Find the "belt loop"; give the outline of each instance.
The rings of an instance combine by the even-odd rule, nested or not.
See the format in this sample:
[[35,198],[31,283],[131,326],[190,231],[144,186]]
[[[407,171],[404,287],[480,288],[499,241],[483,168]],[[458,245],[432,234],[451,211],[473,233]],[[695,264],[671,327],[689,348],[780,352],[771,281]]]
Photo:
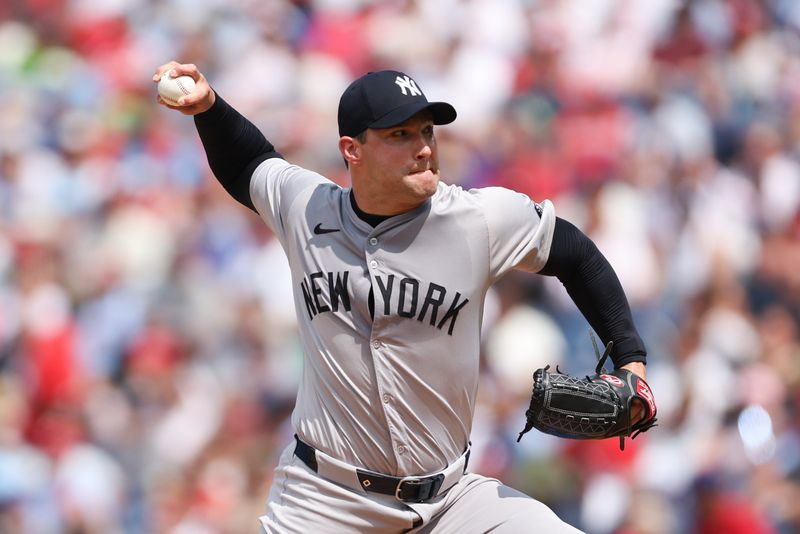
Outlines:
[[309,468],[315,472],[318,472],[318,465],[316,457],[316,452],[314,448],[304,442],[295,434],[294,436],[296,443],[294,454],[304,462]]

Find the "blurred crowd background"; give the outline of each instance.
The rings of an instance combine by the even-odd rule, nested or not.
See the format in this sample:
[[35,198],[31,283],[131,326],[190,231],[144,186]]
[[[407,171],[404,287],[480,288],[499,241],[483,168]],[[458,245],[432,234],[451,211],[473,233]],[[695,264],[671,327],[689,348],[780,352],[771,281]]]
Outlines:
[[288,271],[280,246],[258,217],[229,198],[211,175],[190,118],[156,105],[152,74],[170,59],[197,64],[220,94],[261,128],[287,158],[346,185],[348,178],[337,149],[336,106],[343,87],[368,69],[395,68],[414,75],[429,98],[453,102],[460,118],[438,131],[444,180],[467,188],[500,184],[555,203],[556,212],[588,233],[617,269],[649,351],[648,377],[659,405],[659,426],[619,450],[617,442],[570,442],[531,432],[518,444],[534,368],[549,363],[578,375],[595,367],[587,325],[555,278],[512,273],[493,289],[486,304],[482,377],[473,436],[472,470],[495,476],[545,502],[567,521],[592,534],[800,533],[800,3],[792,0],[306,0],[5,0],[0,3],[0,533],[256,533],[277,454],[291,439],[289,420],[301,365]]

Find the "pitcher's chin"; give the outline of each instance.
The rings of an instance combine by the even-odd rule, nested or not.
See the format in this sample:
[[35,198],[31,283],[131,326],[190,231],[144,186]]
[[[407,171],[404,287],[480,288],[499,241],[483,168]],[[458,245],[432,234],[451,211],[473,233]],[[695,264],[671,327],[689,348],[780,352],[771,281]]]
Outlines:
[[436,191],[439,180],[439,173],[431,170],[422,171],[410,174],[407,178],[411,187],[419,194],[426,197],[432,196]]

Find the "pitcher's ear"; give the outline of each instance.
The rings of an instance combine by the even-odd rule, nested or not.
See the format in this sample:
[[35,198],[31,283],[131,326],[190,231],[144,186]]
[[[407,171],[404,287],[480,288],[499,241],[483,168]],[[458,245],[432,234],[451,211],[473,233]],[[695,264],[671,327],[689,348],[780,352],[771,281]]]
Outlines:
[[339,150],[348,166],[359,163],[361,158],[361,145],[356,138],[346,136],[342,136],[339,141]]

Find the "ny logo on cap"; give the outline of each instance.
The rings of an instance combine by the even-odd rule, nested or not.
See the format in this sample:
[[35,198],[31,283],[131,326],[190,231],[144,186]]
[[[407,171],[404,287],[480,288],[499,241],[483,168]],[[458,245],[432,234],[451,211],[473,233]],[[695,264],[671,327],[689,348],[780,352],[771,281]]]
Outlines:
[[421,96],[422,92],[418,88],[414,80],[407,76],[401,76],[397,75],[395,82],[401,89],[403,95],[408,95],[407,90],[411,92],[411,96]]

